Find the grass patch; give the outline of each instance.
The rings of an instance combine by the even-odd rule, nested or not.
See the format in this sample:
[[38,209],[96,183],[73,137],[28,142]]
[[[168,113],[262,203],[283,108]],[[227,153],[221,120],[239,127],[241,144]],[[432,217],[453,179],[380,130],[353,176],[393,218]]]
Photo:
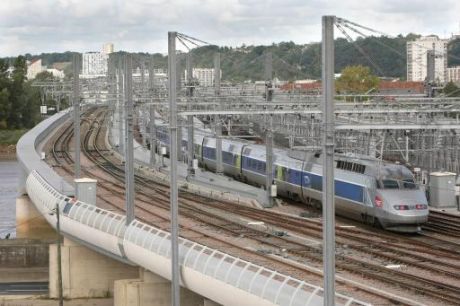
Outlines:
[[0,130],[0,144],[6,144],[8,145],[12,144],[16,144],[21,137],[21,136],[27,132],[27,129],[19,129],[17,130]]

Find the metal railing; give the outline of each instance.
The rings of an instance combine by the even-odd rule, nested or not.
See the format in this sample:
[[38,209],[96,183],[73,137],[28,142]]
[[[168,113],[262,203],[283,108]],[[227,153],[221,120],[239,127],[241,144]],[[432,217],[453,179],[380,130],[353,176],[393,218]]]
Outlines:
[[[27,190],[30,197],[44,215],[54,209],[57,202],[62,213],[61,221],[63,233],[85,240],[90,243],[107,251],[113,252],[118,249],[120,241],[127,255],[127,259],[141,265],[148,269],[149,262],[153,261],[156,255],[169,261],[171,254],[171,248],[170,233],[141,222],[137,220],[126,226],[124,216],[80,201],[76,201],[58,192],[37,172],[33,171],[27,179]],[[247,261],[195,242],[180,237],[179,241],[180,261],[181,269],[190,269],[203,275],[239,289],[275,305],[305,306],[310,305],[322,305],[323,288],[319,287]],[[336,305],[368,305],[349,297],[337,293],[336,298]],[[147,255],[140,260],[135,256],[130,256],[126,249],[134,245],[138,247]],[[47,215],[47,219],[54,226],[54,216]],[[110,236],[112,242],[100,241]]]

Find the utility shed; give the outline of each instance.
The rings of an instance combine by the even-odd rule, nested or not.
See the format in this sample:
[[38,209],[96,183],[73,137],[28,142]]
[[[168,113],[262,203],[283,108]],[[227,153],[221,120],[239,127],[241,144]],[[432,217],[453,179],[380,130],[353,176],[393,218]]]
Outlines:
[[89,178],[79,178],[81,179],[76,179],[74,180],[76,188],[76,198],[81,201],[89,204],[96,205],[96,190],[97,180],[96,180]]
[[429,189],[430,194],[429,201],[429,205],[433,207],[440,208],[456,207],[456,196],[455,192],[456,178],[456,174],[449,172],[430,172]]

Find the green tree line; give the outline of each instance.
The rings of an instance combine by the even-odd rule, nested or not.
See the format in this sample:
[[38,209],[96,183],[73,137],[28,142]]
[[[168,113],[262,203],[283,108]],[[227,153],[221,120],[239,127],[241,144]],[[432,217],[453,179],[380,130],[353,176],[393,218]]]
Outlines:
[[[207,46],[192,49],[194,67],[213,68],[213,54],[220,51],[221,57],[221,68],[223,72],[223,80],[239,82],[247,80],[262,80],[264,76],[264,53],[269,50],[273,55],[273,71],[275,76],[283,80],[290,80],[310,78],[318,80],[321,76],[321,43],[314,43],[301,45],[290,42],[283,42],[265,46],[249,46],[243,45],[237,48],[229,47]],[[393,77],[405,79],[407,63],[406,54],[406,43],[420,37],[420,35],[410,34],[404,36],[400,35],[394,38],[384,37],[373,37],[359,38],[352,42],[339,37],[335,41],[335,72],[339,73],[347,66],[368,66],[371,73],[381,77]],[[448,66],[460,65],[460,39],[450,41],[448,48]],[[167,68],[167,56],[155,54],[155,67],[160,68]],[[185,68],[185,57],[179,57],[181,65]],[[358,49],[364,50],[365,56]]]
[[[273,53],[273,67],[274,75],[280,79],[285,80],[305,79],[306,78],[319,79],[321,75],[321,43],[297,44],[290,42],[281,42],[266,46],[249,46],[243,45],[237,48],[231,47],[206,46],[193,49],[194,67],[213,68],[213,54],[218,51],[221,53],[221,68],[223,72],[223,80],[238,82],[249,80],[262,80],[264,75],[264,54],[267,50]],[[369,66],[372,73],[378,76],[406,78],[406,43],[420,37],[420,35],[409,34],[405,36],[401,35],[393,38],[372,36],[364,38],[359,38],[352,42],[338,37],[335,41],[335,69],[337,73],[347,66]],[[74,52],[65,52],[63,53],[44,53],[35,56],[30,54],[25,55],[25,59],[41,58],[43,64],[49,66],[56,62],[70,62]],[[448,48],[449,57],[448,66],[460,65],[460,39],[450,41]],[[156,68],[167,68],[167,56],[155,52],[154,59]],[[185,57],[178,56],[185,70]],[[10,64],[14,64],[15,58],[6,58]],[[359,51],[357,47],[364,50],[366,57]],[[376,67],[369,62],[368,57],[372,60]],[[144,55],[150,55],[147,53],[137,53]]]
[[38,89],[31,86],[31,82],[26,80],[27,68],[26,60],[24,56],[19,56],[14,60],[11,75],[8,71],[9,66],[7,61],[0,59],[0,129],[20,129],[33,127],[40,119],[40,94]]

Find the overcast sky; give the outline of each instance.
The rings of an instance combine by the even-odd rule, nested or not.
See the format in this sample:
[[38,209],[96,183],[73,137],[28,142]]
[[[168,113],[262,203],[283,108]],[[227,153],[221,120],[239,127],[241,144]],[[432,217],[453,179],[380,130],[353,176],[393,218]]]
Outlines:
[[11,56],[28,53],[37,54],[44,52],[77,51],[82,52],[99,50],[104,42],[114,42],[116,50],[156,52],[167,52],[167,31],[178,31],[218,45],[235,46],[257,44],[269,44],[282,41],[293,41],[297,43],[306,43],[320,40],[321,31],[320,22],[322,15],[336,15],[392,35],[413,32],[424,34],[437,34],[443,37],[459,31],[460,21],[460,0],[330,0],[326,1],[314,0],[126,0],[1,0],[0,11],[0,56]]

